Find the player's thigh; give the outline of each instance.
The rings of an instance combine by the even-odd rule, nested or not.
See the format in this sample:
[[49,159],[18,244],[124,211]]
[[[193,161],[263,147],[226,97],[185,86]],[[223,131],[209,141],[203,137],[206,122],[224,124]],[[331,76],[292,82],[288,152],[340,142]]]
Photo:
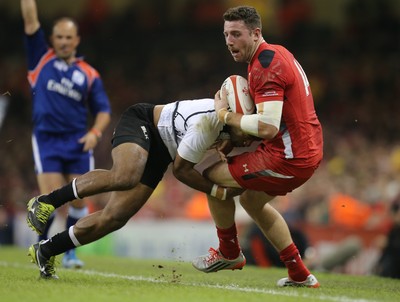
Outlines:
[[127,142],[117,146],[113,148],[112,153],[113,165],[110,171],[114,176],[118,180],[129,179],[135,182],[138,182],[143,174],[146,164],[148,157],[148,152],[142,147],[135,143]]
[[151,195],[153,193],[154,189],[140,183],[131,190],[121,191],[113,191],[111,194],[108,202],[103,210],[103,215],[109,219],[113,219],[126,221],[138,212],[147,201]]
[[204,170],[203,173],[204,176],[213,182],[219,185],[227,187],[235,187],[240,188],[240,186],[232,176],[229,170],[228,165],[226,162],[217,162]]
[[313,167],[305,168],[298,167],[292,164],[291,162],[272,155],[266,152],[260,151],[248,152],[240,154],[231,158],[229,164],[229,169],[234,179],[239,183],[242,188],[258,191],[263,191],[271,196],[284,195],[292,191],[307,181],[315,170]]

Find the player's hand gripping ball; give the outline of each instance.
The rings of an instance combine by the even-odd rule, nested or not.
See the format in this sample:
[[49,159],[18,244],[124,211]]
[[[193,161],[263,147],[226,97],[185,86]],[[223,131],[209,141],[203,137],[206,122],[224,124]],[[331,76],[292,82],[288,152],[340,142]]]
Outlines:
[[255,113],[255,107],[254,102],[251,97],[249,92],[247,80],[243,77],[238,75],[232,75],[226,78],[221,87],[220,95],[222,92],[222,88],[225,87],[228,102],[229,106],[228,110],[233,112],[240,113],[246,115]]

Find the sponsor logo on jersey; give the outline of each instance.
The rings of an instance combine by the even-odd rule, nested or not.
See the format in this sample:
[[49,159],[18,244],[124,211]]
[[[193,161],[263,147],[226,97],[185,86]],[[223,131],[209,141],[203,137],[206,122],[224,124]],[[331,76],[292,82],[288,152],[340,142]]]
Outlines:
[[82,86],[84,84],[85,78],[84,74],[78,70],[74,70],[73,74],[72,75],[72,82],[78,84],[76,85]]
[[148,141],[149,138],[146,127],[145,126],[141,126],[141,128],[145,137],[145,139],[147,139]]
[[72,88],[73,84],[70,80],[66,78],[62,78],[61,83],[56,82],[55,80],[51,79],[47,82],[47,90],[50,91],[56,92],[62,95],[70,98],[76,101],[80,102],[82,99],[82,94],[78,91]]
[[266,91],[268,92],[264,92],[262,96],[265,97],[274,96],[278,96],[278,93],[275,91]]

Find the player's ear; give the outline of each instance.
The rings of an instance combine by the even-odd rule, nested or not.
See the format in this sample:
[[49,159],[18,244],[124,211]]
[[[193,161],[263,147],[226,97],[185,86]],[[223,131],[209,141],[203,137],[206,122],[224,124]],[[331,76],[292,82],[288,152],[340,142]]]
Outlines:
[[79,45],[80,43],[80,39],[81,40],[79,35],[75,37],[74,42],[74,46],[76,49]]
[[256,41],[262,38],[262,33],[260,28],[255,28],[253,31],[253,36],[255,41]]

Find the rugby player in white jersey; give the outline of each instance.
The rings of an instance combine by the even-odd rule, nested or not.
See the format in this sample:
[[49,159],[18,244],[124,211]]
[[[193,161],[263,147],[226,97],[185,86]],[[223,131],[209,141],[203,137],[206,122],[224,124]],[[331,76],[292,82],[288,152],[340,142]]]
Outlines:
[[[44,240],[32,245],[29,249],[32,260],[39,266],[41,278],[57,278],[54,266],[55,256],[75,247],[87,244],[123,227],[131,217],[137,213],[150,197],[171,162],[174,175],[181,181],[192,188],[212,195],[221,200],[240,194],[241,190],[217,186],[196,170],[195,165],[200,162],[207,151],[225,134],[223,122],[220,122],[215,112],[213,99],[193,100],[179,101],[165,105],[137,104],[130,107],[123,113],[113,135],[112,143],[113,147],[112,151],[113,167],[109,170],[96,169],[76,178],[69,184],[48,194],[32,198],[28,208],[28,223],[33,230],[40,232],[46,225],[48,218],[54,210],[69,201],[105,192],[111,192],[109,200],[104,208],[81,219],[67,230],[57,234],[48,240]],[[254,140],[251,136],[240,137],[232,133],[232,141],[241,146],[249,145]]]

